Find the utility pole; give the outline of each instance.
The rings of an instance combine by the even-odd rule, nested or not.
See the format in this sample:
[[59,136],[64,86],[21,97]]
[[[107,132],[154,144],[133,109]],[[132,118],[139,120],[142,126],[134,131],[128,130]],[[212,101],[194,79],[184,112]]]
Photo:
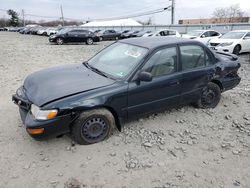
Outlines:
[[25,15],[24,10],[23,8],[21,12],[22,12],[23,23],[23,27],[25,27]]
[[174,24],[175,22],[175,0],[169,0],[172,1],[171,12],[171,24]]
[[61,13],[62,24],[64,27],[64,18],[62,5],[60,5]]

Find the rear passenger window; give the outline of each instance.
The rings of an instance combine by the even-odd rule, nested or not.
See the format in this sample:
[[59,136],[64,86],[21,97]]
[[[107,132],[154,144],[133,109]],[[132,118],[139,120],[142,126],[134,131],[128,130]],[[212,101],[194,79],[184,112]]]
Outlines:
[[180,49],[181,55],[182,69],[183,71],[206,66],[205,55],[203,48],[199,46],[195,45],[188,45],[186,46],[181,46]]
[[173,73],[176,71],[177,59],[177,55],[176,48],[174,47],[172,48],[168,48],[161,50],[160,50],[153,55],[144,66],[142,70],[148,72],[150,72],[153,76],[157,76],[166,75]]

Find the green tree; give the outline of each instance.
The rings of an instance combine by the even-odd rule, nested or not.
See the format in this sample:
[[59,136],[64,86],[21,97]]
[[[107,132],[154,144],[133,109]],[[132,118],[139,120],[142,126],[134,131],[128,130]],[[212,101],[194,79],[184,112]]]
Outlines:
[[11,16],[9,20],[9,25],[15,27],[19,25],[19,20],[18,13],[15,11],[11,9],[10,8],[7,12],[8,15]]

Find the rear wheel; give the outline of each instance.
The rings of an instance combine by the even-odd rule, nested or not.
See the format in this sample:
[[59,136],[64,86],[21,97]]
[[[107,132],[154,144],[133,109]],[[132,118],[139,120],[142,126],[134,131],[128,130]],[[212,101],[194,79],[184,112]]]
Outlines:
[[221,96],[221,92],[220,88],[217,84],[210,82],[204,90],[201,95],[201,98],[198,100],[197,105],[198,107],[203,108],[215,108],[218,104],[220,100]]
[[238,55],[240,54],[241,46],[240,45],[236,45],[233,51],[233,54]]
[[87,38],[86,43],[86,44],[91,45],[94,43],[93,39],[91,38]]
[[111,112],[103,108],[99,108],[101,109],[96,109],[88,111],[82,113],[78,119],[76,121],[72,128],[72,134],[73,138],[78,144],[85,145],[97,143],[102,141],[109,137],[113,131],[113,130],[115,126],[115,120]]
[[59,46],[60,45],[64,44],[64,40],[61,38],[57,38],[56,42]]
[[103,41],[103,37],[100,37],[100,41]]
[[119,37],[117,36],[116,35],[115,40],[119,40]]

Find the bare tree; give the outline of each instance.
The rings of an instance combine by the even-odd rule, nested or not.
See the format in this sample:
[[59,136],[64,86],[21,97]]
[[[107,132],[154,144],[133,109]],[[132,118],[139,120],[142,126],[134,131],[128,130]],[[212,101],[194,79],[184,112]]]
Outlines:
[[237,19],[241,19],[244,15],[245,14],[243,10],[240,8],[239,4],[235,4],[225,8],[219,8],[215,9],[215,11],[213,13],[213,17],[217,19],[221,22],[227,18],[229,23],[233,22],[235,18]]

